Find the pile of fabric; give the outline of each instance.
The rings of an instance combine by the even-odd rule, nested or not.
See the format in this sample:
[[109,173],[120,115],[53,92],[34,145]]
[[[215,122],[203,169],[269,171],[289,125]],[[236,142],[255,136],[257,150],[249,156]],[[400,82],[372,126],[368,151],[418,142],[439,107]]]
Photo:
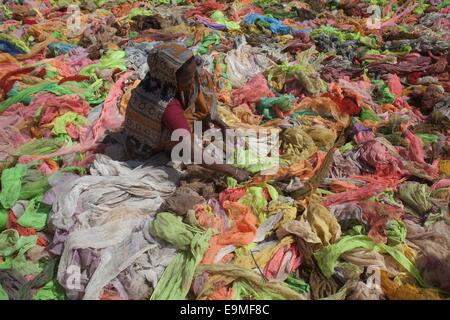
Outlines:
[[[39,1],[3,0],[0,7],[0,299],[124,299],[352,299],[448,299],[450,292],[450,72],[450,2],[446,0],[377,0],[305,1],[257,0],[155,1],[111,0],[80,1],[47,0]],[[198,166],[179,166],[161,153],[143,162],[126,158],[122,125],[130,94],[147,73],[146,55],[157,45],[171,40],[192,49],[200,66],[213,75],[218,101],[217,117],[224,126],[234,129],[273,129],[279,132],[279,160],[275,171],[267,173],[274,163],[247,150],[240,150],[255,161],[235,165],[252,173],[251,179],[243,183]]]

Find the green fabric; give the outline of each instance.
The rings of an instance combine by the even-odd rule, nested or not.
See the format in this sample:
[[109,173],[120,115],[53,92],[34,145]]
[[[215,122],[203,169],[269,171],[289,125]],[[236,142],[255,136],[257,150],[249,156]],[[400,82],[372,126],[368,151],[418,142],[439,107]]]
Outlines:
[[251,173],[255,173],[270,169],[275,166],[279,165],[279,159],[276,157],[268,157],[260,156],[254,151],[249,149],[245,149],[237,148],[235,151],[234,157],[235,161],[233,165],[234,167],[246,170]]
[[61,169],[60,172],[68,172],[77,174],[81,176],[86,174],[86,168],[74,166],[69,166]]
[[16,47],[20,49],[23,53],[29,53],[30,51],[30,50],[26,44],[20,39],[16,37],[9,34],[4,33],[0,33],[0,40],[2,40],[12,44]]
[[244,280],[238,280],[234,281],[233,285],[234,299],[237,300],[286,300],[287,298],[280,293],[271,290],[267,288],[261,289],[263,288],[256,288],[246,281]]
[[279,199],[279,195],[276,189],[272,186],[266,183],[263,187],[259,186],[252,186],[247,189],[245,194],[239,201],[239,203],[246,205],[252,208],[254,213],[258,216],[259,223],[263,223],[267,218],[266,214],[268,202],[264,195],[264,191],[266,188],[270,196],[273,201],[277,201]]
[[49,82],[47,83],[42,83],[31,86],[19,91],[10,90],[9,94],[12,93],[15,95],[9,97],[9,98],[0,103],[0,112],[2,112],[12,105],[19,102],[29,101],[31,96],[37,93],[47,91],[45,92],[50,92],[55,94],[59,96],[61,95],[72,94],[72,92],[66,88],[58,85],[56,82]]
[[0,231],[2,231],[6,228],[6,224],[8,217],[8,210],[3,208],[0,205]]
[[125,61],[125,51],[121,50],[109,50],[105,55],[101,57],[99,63],[89,65],[81,69],[79,73],[81,75],[89,77],[92,79],[98,79],[97,74],[97,70],[109,69],[113,70],[115,69],[119,69],[123,71],[126,70]]
[[0,286],[0,301],[3,300],[9,300],[9,298],[7,292],[3,289],[1,285]]
[[382,253],[388,253],[417,280],[420,285],[427,286],[419,271],[410,260],[408,260],[404,254],[398,249],[382,244],[378,244],[374,242],[368,237],[364,235],[357,235],[355,236],[343,236],[337,243],[324,247],[315,253],[314,256],[321,271],[326,277],[330,277],[334,274],[334,269],[337,264],[339,257],[346,252],[358,248],[364,248]]
[[202,230],[184,223],[181,217],[175,216],[174,214],[167,212],[160,212],[156,217],[152,224],[151,229],[152,234],[172,244],[176,247],[181,250],[187,249],[190,245],[195,234],[203,232]]
[[39,139],[33,139],[26,143],[18,147],[14,152],[14,156],[33,155],[44,155],[49,154],[55,152],[61,148],[65,144],[66,140],[61,137],[56,137],[58,138],[50,139],[45,138]]
[[[389,55],[402,57],[411,52],[414,49],[409,45],[406,44],[402,46],[401,47],[399,51],[382,50],[370,49],[365,52],[366,55],[372,54],[376,54]],[[373,60],[371,60],[371,59],[367,59],[368,62]]]
[[84,82],[82,83],[84,87],[85,91],[83,96],[84,100],[90,104],[91,105],[97,105],[104,102],[109,91],[110,84],[101,79],[96,79],[93,83],[89,84],[88,82]]
[[226,181],[228,188],[233,188],[237,187],[238,183],[237,180],[232,177],[228,176],[226,179]]
[[209,50],[209,46],[214,45],[220,44],[220,36],[216,33],[211,33],[205,37],[202,41],[200,45],[195,53],[195,55],[202,55],[207,54]]
[[[48,261],[47,260],[41,272],[37,275],[30,281],[20,288],[19,293],[19,299],[24,300],[63,300],[65,297],[64,289],[62,288],[56,280],[56,273],[58,265],[58,259],[52,259]],[[35,288],[39,288],[34,294],[33,293],[33,289],[37,289]]]
[[429,6],[430,5],[424,2],[426,1],[422,0],[419,0],[418,3],[418,4],[414,10],[413,11],[414,14],[418,15],[422,15]]
[[407,230],[405,224],[401,221],[396,220],[392,220],[387,223],[386,224],[386,232],[388,239],[388,244],[392,246],[394,246],[404,242],[406,238],[407,234]]
[[339,152],[340,150],[341,154],[343,154],[347,152],[352,150],[354,146],[353,142],[349,142],[343,145],[343,146],[339,148]]
[[12,229],[8,229],[3,231],[0,235],[0,256],[6,257],[11,255],[23,248],[26,248],[30,246],[33,247],[37,239],[37,236],[20,236],[16,230]]
[[437,143],[439,140],[438,136],[431,134],[424,134],[418,133],[420,134],[416,134],[422,141],[425,144]]
[[[389,88],[385,83],[383,80],[372,80],[371,82],[378,88],[379,94],[379,103],[382,104],[393,103],[395,100],[395,95],[390,92]],[[380,54],[375,50],[371,50],[375,53]]]
[[388,103],[392,103],[394,102],[396,98],[395,94],[394,94],[390,92],[388,87],[384,87],[382,90],[382,97],[381,102],[385,104]]
[[150,10],[142,8],[133,8],[128,14],[128,18],[131,19],[136,16],[152,16],[154,13]]
[[211,15],[211,19],[215,22],[219,24],[222,24],[226,26],[228,30],[238,30],[240,29],[240,25],[238,22],[234,22],[227,19],[222,11],[217,10]]
[[430,200],[431,192],[431,188],[425,184],[421,184],[417,182],[408,181],[399,186],[398,196],[403,203],[409,208],[413,210],[415,214],[421,215],[425,215],[432,207],[432,203]]
[[277,190],[272,185],[268,184],[265,185],[270,196],[272,201],[278,201],[279,199],[279,194]]
[[310,292],[310,287],[308,283],[302,279],[299,279],[292,275],[290,275],[285,281],[291,289],[299,293],[306,293]]
[[276,113],[272,108],[277,107],[282,111],[288,111],[292,109],[292,103],[296,100],[295,96],[291,95],[282,95],[282,96],[270,98],[261,98],[257,104],[257,109],[264,117],[268,119],[272,119],[276,117]]
[[313,96],[316,96],[327,91],[329,85],[323,80],[322,80],[317,72],[321,62],[326,58],[326,54],[318,53],[313,47],[298,54],[297,55],[298,64],[291,64],[284,62],[280,65],[275,66],[269,70],[267,77],[268,82],[271,83],[273,79],[279,87],[278,90],[281,90],[287,79],[295,77],[304,89]]
[[40,202],[43,197],[38,197],[31,200],[28,205],[24,213],[20,217],[17,222],[22,226],[30,228],[34,228],[35,230],[40,231],[46,226],[47,218],[50,211],[51,207]]
[[37,236],[20,236],[16,230],[12,229],[8,229],[0,233],[0,256],[4,257],[4,262],[0,264],[0,269],[13,269],[24,276],[29,275],[36,275],[42,270],[38,263],[27,260],[25,253],[36,245]]
[[26,174],[27,170],[27,166],[22,164],[17,164],[15,167],[6,169],[2,172],[1,181],[0,204],[6,209],[11,208],[19,199],[21,190],[22,178]]
[[48,178],[45,174],[40,171],[33,169],[29,169],[23,178],[22,181],[21,191],[19,199],[22,200],[28,200],[40,196],[42,197],[46,191],[50,190],[50,186],[48,182]]
[[436,8],[440,9],[447,8],[445,7],[450,6],[450,0],[445,0],[436,6],[438,7]]
[[382,120],[381,118],[376,115],[377,114],[367,109],[363,108],[362,109],[360,114],[359,117],[361,120],[362,121],[368,120],[378,122]]
[[252,208],[254,213],[258,216],[259,222],[262,223],[266,220],[266,211],[268,203],[264,196],[264,188],[256,186],[252,186],[247,189],[245,194],[239,201],[239,203],[243,204]]
[[316,116],[317,114],[316,112],[310,109],[304,109],[297,111],[291,114],[291,117],[295,117],[310,116]]
[[151,229],[152,234],[174,245],[181,251],[173,259],[167,267],[157,285],[150,299],[153,300],[178,300],[185,299],[190,289],[195,272],[209,246],[208,242],[214,231],[210,229],[206,231],[189,225],[182,222],[181,218],[169,212],[163,212],[158,214],[152,224]]
[[77,113],[73,112],[70,111],[56,118],[53,124],[54,125],[52,131],[53,134],[58,135],[67,134],[66,128],[66,124],[67,125],[71,123],[74,124],[77,128],[80,126],[85,125],[89,123],[87,119],[83,116]]
[[65,299],[65,295],[64,290],[59,284],[56,280],[52,280],[46,284],[34,294],[32,299],[35,300],[63,300]]
[[259,297],[262,299],[298,300],[305,300],[306,296],[291,289],[286,283],[278,281],[267,281],[257,272],[253,270],[241,267],[231,264],[213,264],[211,265],[200,265],[195,272],[199,275],[205,272],[212,275],[217,274],[227,277],[234,282],[244,282],[250,284],[250,287],[245,285],[244,284],[243,289],[239,283],[235,289],[238,289],[238,296],[235,295],[235,299],[241,299],[245,297],[249,297],[255,299],[255,297]]
[[11,19],[13,15],[13,11],[12,10],[11,11],[9,7],[4,4],[0,4],[0,8],[3,13],[3,14],[7,19]]
[[340,42],[344,42],[350,40],[358,41],[363,44],[370,48],[375,49],[381,47],[377,40],[374,36],[363,36],[358,32],[355,33],[347,31],[343,31],[331,26],[325,25],[321,25],[321,27],[312,31],[311,35],[313,38],[317,36],[321,33],[324,33],[330,36],[333,36],[338,38]]

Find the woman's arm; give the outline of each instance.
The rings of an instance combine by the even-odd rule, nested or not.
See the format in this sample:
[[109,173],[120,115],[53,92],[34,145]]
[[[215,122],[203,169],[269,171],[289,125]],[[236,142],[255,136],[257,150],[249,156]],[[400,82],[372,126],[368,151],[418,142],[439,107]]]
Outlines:
[[[172,132],[177,129],[184,129],[190,132],[190,127],[184,115],[184,111],[181,105],[177,99],[173,99],[167,106],[164,112],[162,119],[163,124]],[[226,164],[209,164],[211,165],[201,163],[201,165],[206,168],[224,173],[232,176],[239,181],[244,181],[248,179],[250,175],[247,171],[240,169],[235,168],[230,165]],[[191,162],[194,158],[194,144],[195,142],[194,135],[191,134]]]

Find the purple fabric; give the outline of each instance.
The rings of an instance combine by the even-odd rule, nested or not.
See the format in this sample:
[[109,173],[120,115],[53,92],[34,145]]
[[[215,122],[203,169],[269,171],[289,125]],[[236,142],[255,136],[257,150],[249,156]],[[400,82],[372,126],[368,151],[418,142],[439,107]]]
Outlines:
[[205,19],[200,18],[197,20],[200,24],[201,23],[210,28],[217,30],[223,30],[221,31],[227,30],[226,26],[225,25],[213,23]]
[[55,200],[59,194],[63,186],[79,178],[79,176],[75,174],[69,173],[65,173],[62,175],[58,175],[55,177],[49,178],[49,182],[52,187],[51,189],[47,191],[44,197],[42,202],[48,205],[52,205]]
[[363,125],[359,123],[354,123],[352,124],[351,135],[353,136],[359,133],[360,132],[364,132],[371,131],[371,129],[366,127]]
[[52,254],[60,256],[62,254],[64,247],[64,243],[68,234],[68,232],[61,230],[57,229],[54,234],[52,241],[48,244],[46,248],[48,252],[52,253]]
[[[67,270],[60,283],[62,287],[66,288],[66,294],[68,298],[73,300],[77,300],[81,299],[84,295],[85,289],[87,284],[100,263],[99,257],[94,249],[90,248],[85,248],[81,249],[74,250],[72,258],[68,266],[72,268]],[[72,267],[79,267],[78,271],[80,271],[79,278],[79,287],[76,286],[77,282],[72,281],[76,276],[77,269]]]
[[217,199],[212,198],[208,200],[208,205],[210,205],[217,216],[221,217],[220,218],[223,222],[226,229],[230,228],[229,227],[229,221],[227,216],[224,210],[221,206]]

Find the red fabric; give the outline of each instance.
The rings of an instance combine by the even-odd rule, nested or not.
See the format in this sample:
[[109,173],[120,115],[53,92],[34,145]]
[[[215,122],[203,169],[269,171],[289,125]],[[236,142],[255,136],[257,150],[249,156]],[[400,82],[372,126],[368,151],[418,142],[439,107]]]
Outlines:
[[362,111],[361,110],[353,98],[349,97],[345,97],[340,101],[338,105],[341,112],[345,113],[351,116],[354,116],[360,113]]
[[181,104],[177,99],[173,98],[169,103],[166,108],[163,114],[162,119],[163,124],[172,132],[177,129],[185,129],[190,132],[190,127],[188,122],[184,114],[184,110],[181,105]]
[[222,205],[226,201],[236,202],[246,194],[246,190],[242,188],[227,188],[219,194],[219,201]]
[[24,227],[18,224],[17,219],[11,208],[8,215],[8,219],[6,223],[6,228],[9,229],[14,229],[18,232],[20,236],[25,236],[38,235],[38,238],[36,244],[41,246],[45,246],[49,243],[48,242],[45,238],[37,234],[36,230],[34,228],[30,228]]

